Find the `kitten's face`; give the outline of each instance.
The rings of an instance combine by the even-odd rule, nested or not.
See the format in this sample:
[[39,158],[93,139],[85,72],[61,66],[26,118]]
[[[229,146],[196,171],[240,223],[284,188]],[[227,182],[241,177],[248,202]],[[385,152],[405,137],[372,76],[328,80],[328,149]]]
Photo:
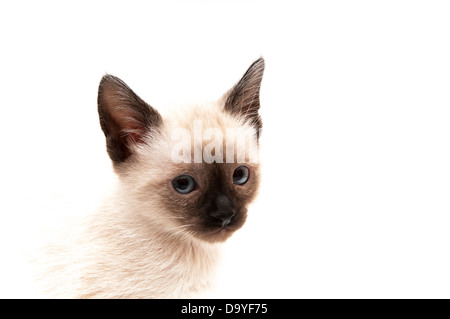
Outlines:
[[[157,222],[169,231],[181,236],[191,236],[209,242],[223,242],[245,223],[248,206],[256,196],[259,183],[259,165],[257,161],[258,138],[261,127],[261,121],[258,114],[259,104],[259,89],[265,62],[261,58],[252,65],[238,84],[216,103],[204,106],[194,106],[179,112],[162,117],[157,111],[140,99],[126,84],[117,78],[108,75],[103,78],[99,90],[99,108],[100,122],[107,140],[107,149],[116,170],[130,198],[130,210],[137,206],[148,215],[148,222]],[[239,138],[244,136],[243,143],[239,143]]]
[[[160,194],[160,202],[183,231],[203,240],[211,242],[218,241],[223,241],[244,224],[247,216],[247,207],[256,195],[259,181],[259,174],[258,165],[217,163],[209,164],[204,163],[200,164],[183,165],[174,171],[168,179],[162,181],[158,186]],[[241,172],[248,170],[247,177]],[[187,189],[188,193],[184,193]]]

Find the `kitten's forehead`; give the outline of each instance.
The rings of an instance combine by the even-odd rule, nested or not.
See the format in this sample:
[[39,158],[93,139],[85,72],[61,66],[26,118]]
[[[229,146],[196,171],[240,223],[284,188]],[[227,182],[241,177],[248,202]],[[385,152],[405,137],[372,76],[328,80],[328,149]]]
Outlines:
[[224,111],[224,108],[221,102],[207,102],[204,103],[179,107],[164,116],[164,119],[169,126],[173,128],[181,127],[190,130],[194,130],[194,123],[197,121],[201,121],[204,129],[211,127],[223,128],[230,127],[239,127],[243,125],[238,119],[227,112]]
[[223,106],[219,104],[213,105],[207,104],[184,108],[182,112],[178,112],[172,115],[165,117],[165,127],[168,139],[167,143],[171,146],[170,155],[172,160],[177,163],[183,162],[200,163],[204,162],[209,163],[239,163],[251,162],[256,163],[258,160],[258,144],[257,133],[255,127],[246,123],[223,110]]

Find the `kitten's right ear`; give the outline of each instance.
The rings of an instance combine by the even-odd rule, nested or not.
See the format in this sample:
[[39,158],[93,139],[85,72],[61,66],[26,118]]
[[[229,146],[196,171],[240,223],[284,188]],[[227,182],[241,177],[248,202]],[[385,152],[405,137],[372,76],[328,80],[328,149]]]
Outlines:
[[241,79],[230,91],[226,93],[225,110],[236,116],[245,120],[252,124],[256,130],[257,137],[259,137],[260,131],[262,127],[262,122],[258,112],[260,107],[260,88],[263,76],[265,65],[264,59],[261,57],[252,64]]
[[98,109],[100,124],[106,138],[107,151],[114,164],[118,164],[128,159],[132,154],[132,145],[144,142],[145,135],[161,126],[162,120],[160,114],[137,95],[120,79],[111,75],[105,75],[101,80],[98,92]]

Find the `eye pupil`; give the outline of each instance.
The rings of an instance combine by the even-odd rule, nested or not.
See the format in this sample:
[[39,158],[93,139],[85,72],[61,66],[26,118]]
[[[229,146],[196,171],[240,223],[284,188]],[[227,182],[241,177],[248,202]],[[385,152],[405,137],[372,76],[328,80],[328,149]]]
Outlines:
[[185,178],[180,178],[178,181],[178,187],[182,189],[184,189],[188,188],[189,183],[187,179]]
[[186,194],[192,192],[195,188],[196,184],[194,179],[192,176],[186,175],[181,175],[172,180],[172,184],[175,190],[180,193],[182,194]]
[[233,174],[233,183],[238,185],[242,185],[246,183],[248,181],[249,177],[249,171],[248,167],[244,166],[238,166],[240,167],[236,168]]

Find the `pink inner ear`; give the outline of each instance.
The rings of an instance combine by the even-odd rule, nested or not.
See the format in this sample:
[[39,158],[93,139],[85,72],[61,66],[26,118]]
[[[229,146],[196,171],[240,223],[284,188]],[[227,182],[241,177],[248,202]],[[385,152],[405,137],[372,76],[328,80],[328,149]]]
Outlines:
[[141,129],[138,134],[138,132],[131,132],[129,135],[129,136],[132,140],[133,141],[137,143],[144,143],[144,133]]
[[143,138],[144,134],[142,129],[136,128],[135,130],[124,133],[120,139],[121,139],[122,143],[122,150],[127,158],[131,156],[132,152],[130,148],[132,144],[135,144],[144,143],[144,139]]
[[140,123],[139,114],[136,114],[129,109],[123,108],[117,108],[113,114],[113,118],[116,124],[123,136],[130,140],[134,142],[143,143],[143,139],[145,132],[145,127]]
[[137,123],[132,122],[128,121],[124,121],[119,125],[123,125],[121,127],[121,135],[125,138],[126,144],[133,143],[144,143],[145,128],[140,125]]

